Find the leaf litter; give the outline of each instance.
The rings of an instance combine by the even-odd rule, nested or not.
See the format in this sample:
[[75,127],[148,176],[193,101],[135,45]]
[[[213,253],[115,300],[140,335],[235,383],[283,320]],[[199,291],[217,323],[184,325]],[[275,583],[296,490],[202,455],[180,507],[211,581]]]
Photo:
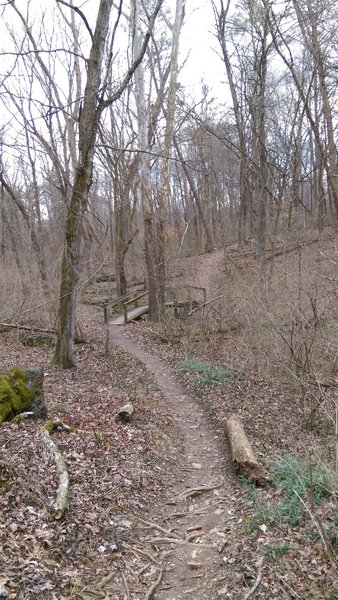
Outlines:
[[[60,420],[75,428],[74,432],[56,431],[52,434],[63,454],[70,476],[69,510],[62,521],[55,521],[50,510],[58,486],[55,463],[41,442],[41,422],[25,421],[20,425],[5,424],[0,430],[0,505],[1,509],[0,540],[1,562],[0,597],[21,599],[65,600],[75,598],[103,598],[117,600],[204,598],[224,598],[239,600],[252,591],[261,573],[261,580],[254,591],[257,598],[335,600],[336,578],[318,534],[308,519],[297,528],[275,528],[263,521],[253,532],[248,528],[258,506],[277,501],[281,491],[272,488],[257,490],[247,489],[233,475],[225,444],[224,423],[229,412],[238,412],[244,419],[249,436],[255,443],[258,456],[271,459],[283,452],[304,450],[304,435],[301,446],[297,419],[292,427],[287,407],[294,407],[286,389],[257,376],[222,386],[208,387],[188,373],[176,373],[184,390],[209,416],[211,431],[191,414],[191,419],[182,426],[193,435],[198,434],[203,453],[214,436],[223,444],[224,459],[217,453],[213,458],[217,473],[225,474],[225,485],[190,495],[195,479],[205,472],[205,460],[198,455],[185,456],[183,431],[173,416],[162,390],[142,363],[114,345],[110,346],[109,357],[104,356],[104,330],[96,310],[81,306],[81,319],[89,342],[77,346],[78,369],[68,372],[49,366],[50,350],[21,347],[14,334],[4,334],[0,352],[3,370],[16,364],[21,367],[42,366],[45,370],[44,391],[50,419]],[[156,329],[140,322],[127,330],[140,346],[161,357],[169,371],[185,358],[184,345],[162,343]],[[194,342],[194,354],[202,361],[219,354],[219,343],[215,337]],[[229,341],[222,363],[241,368],[235,335]],[[118,408],[131,401],[135,408],[135,418],[129,423],[119,423],[115,418]],[[312,434],[306,432],[305,440],[309,448],[313,442]]]

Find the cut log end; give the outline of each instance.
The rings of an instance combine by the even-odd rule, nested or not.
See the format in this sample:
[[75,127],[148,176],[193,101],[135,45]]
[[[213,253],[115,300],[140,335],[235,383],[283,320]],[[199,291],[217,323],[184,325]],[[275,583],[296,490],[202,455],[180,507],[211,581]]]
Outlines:
[[118,420],[125,421],[130,421],[134,414],[134,408],[132,403],[127,403],[119,409],[116,415],[116,419]]

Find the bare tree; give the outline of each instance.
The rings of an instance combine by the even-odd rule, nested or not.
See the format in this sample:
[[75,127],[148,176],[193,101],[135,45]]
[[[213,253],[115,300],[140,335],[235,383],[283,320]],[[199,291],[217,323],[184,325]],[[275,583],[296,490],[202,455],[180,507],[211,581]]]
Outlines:
[[[293,48],[288,34],[284,32],[283,21],[286,15],[290,24],[290,14],[276,14],[273,5],[263,0],[269,17],[270,29],[276,51],[283,61],[291,74],[296,87],[315,140],[316,156],[316,164],[323,164],[334,203],[336,218],[338,211],[338,157],[335,140],[333,113],[333,105],[335,98],[329,84],[329,66],[332,55],[332,49],[330,45],[334,28],[329,26],[333,15],[328,5],[320,0],[308,0],[305,4],[295,1],[293,2],[294,12],[304,46],[312,61],[311,70],[312,75],[309,79],[308,86],[305,88],[301,79],[297,62],[297,50]],[[318,80],[320,97],[322,106],[323,120],[325,134],[323,137],[318,117],[318,95],[313,107],[312,97],[315,89],[314,84]]]
[[[149,318],[155,321],[160,318],[164,308],[165,298],[165,257],[167,209],[170,195],[170,154],[173,141],[175,110],[177,86],[178,58],[179,40],[184,14],[184,0],[177,0],[176,5],[175,20],[172,28],[172,37],[170,61],[168,68],[161,69],[161,58],[154,42],[154,56],[150,57],[152,80],[156,93],[154,101],[150,104],[145,87],[146,79],[143,70],[139,69],[135,81],[135,92],[137,111],[139,146],[142,156],[140,166],[140,184],[144,223],[145,249],[145,258],[147,273],[149,293]],[[151,179],[151,162],[148,152],[154,140],[155,128],[161,109],[165,116],[164,139],[162,143],[157,140],[157,148],[161,156],[161,160],[157,175],[159,186],[157,198],[153,198]],[[135,1],[133,5],[134,35],[134,55],[138,53],[141,36],[141,16],[139,3]],[[165,91],[165,85],[169,76],[169,87],[166,98]],[[157,77],[154,77],[154,63],[158,66]]]
[[76,309],[77,286],[79,281],[79,268],[81,257],[81,245],[84,217],[87,208],[88,194],[92,181],[92,177],[95,143],[101,116],[105,108],[114,103],[123,93],[144,56],[156,17],[163,0],[158,0],[149,23],[148,30],[144,38],[138,54],[117,89],[111,96],[105,97],[108,75],[113,57],[113,48],[114,38],[121,14],[121,3],[118,11],[109,46],[105,69],[103,65],[106,46],[109,36],[109,28],[110,16],[113,5],[113,0],[101,0],[99,7],[88,60],[87,78],[83,100],[83,105],[79,121],[78,162],[76,166],[70,204],[67,217],[64,256],[63,254],[60,294],[59,323],[59,330],[54,360],[58,364],[65,368],[74,366],[75,313]]

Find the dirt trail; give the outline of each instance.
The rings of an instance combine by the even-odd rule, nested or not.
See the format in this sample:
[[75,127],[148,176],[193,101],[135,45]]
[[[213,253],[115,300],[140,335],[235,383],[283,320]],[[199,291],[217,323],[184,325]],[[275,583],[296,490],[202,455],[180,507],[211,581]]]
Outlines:
[[183,439],[184,452],[179,461],[175,488],[168,490],[168,497],[161,514],[152,515],[152,523],[162,526],[133,532],[148,552],[154,553],[159,565],[158,573],[161,578],[153,595],[148,596],[157,600],[174,600],[189,599],[200,600],[232,597],[230,583],[231,577],[227,577],[227,570],[232,568],[226,564],[226,549],[229,542],[228,535],[234,523],[231,513],[231,502],[234,492],[233,479],[223,440],[216,434],[199,404],[185,393],[178,384],[169,366],[144,350],[128,333],[126,328],[111,327],[111,342],[141,361],[153,375],[154,380],[162,392],[172,414],[173,420]]

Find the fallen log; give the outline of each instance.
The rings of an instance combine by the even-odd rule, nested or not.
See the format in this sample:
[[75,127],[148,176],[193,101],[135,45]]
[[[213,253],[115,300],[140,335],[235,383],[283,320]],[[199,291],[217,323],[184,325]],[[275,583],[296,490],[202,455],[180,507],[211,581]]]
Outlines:
[[27,331],[32,332],[36,332],[50,334],[56,334],[56,331],[52,329],[48,329],[31,326],[22,325],[17,323],[7,323],[1,322],[0,324],[0,328],[2,329],[6,329],[10,328]]
[[48,428],[43,428],[42,433],[42,438],[45,445],[53,455],[57,468],[59,479],[59,483],[57,491],[56,499],[52,506],[54,513],[54,518],[57,520],[61,519],[67,510],[68,506],[69,476],[63,457],[58,447],[51,438],[49,432]]
[[231,451],[232,460],[236,473],[245,477],[259,485],[264,485],[268,480],[266,472],[263,466],[258,461],[253,451],[246,435],[244,429],[241,419],[236,415],[232,415],[227,419],[226,424],[227,435],[229,440]]

